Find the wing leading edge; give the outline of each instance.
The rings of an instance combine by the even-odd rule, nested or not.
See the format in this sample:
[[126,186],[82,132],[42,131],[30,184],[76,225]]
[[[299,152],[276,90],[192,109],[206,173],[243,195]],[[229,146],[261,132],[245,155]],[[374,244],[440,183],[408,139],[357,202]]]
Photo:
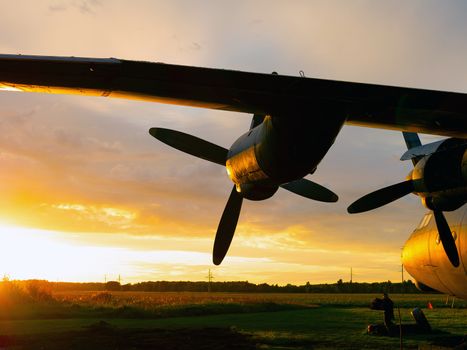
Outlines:
[[6,55],[0,55],[0,90],[85,95],[133,99],[257,114],[267,114],[290,118],[294,118],[294,113],[300,111],[320,123],[319,106],[336,106],[346,114],[347,124],[467,138],[467,94],[369,84],[246,72],[115,59]]

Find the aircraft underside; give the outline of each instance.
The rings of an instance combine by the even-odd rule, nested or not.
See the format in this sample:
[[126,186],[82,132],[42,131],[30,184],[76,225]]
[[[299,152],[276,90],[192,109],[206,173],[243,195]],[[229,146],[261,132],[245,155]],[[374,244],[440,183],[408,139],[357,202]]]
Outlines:
[[431,212],[427,213],[407,241],[403,249],[402,256],[402,260],[405,268],[415,280],[423,285],[443,293],[456,296],[460,298],[467,299],[467,203],[463,206],[455,211],[445,213],[447,221],[448,221],[459,253],[460,263],[459,267],[454,267],[450,262],[445,253],[439,238],[437,227]]

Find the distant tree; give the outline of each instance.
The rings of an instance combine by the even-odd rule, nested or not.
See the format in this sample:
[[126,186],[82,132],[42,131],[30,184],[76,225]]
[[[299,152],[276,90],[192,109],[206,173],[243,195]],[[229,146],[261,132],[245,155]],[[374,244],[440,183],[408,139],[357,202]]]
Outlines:
[[127,283],[129,284],[121,285],[121,291],[130,291],[132,287],[131,283]]
[[119,282],[117,281],[110,281],[105,283],[105,289],[108,291],[119,291],[121,290],[121,286]]
[[[183,291],[192,292],[206,292],[208,281],[191,282],[193,281],[149,281],[122,285],[117,281],[110,281],[106,283],[86,282],[88,283],[66,282],[53,282],[33,280],[25,281],[11,281],[5,276],[0,282],[0,293],[10,288],[15,288],[29,298],[42,299],[47,299],[47,295],[54,292],[73,291],[93,291],[98,292],[107,291],[137,291],[160,292],[179,292]],[[289,284],[282,286],[275,284],[270,285],[266,283],[258,284],[250,283],[247,281],[238,281],[212,282],[212,292],[233,292],[256,293],[376,293],[381,293],[385,291],[392,293],[420,293],[413,282],[409,280],[400,283],[392,283],[391,281],[366,283],[349,283],[339,279],[336,283],[330,284],[312,284],[309,282],[300,286]]]

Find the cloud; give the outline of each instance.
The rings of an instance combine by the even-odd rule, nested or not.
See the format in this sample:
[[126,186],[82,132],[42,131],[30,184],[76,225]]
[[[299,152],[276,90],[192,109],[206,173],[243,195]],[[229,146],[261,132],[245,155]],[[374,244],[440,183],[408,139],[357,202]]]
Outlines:
[[63,12],[72,9],[78,10],[82,14],[94,14],[97,7],[101,5],[101,1],[97,0],[71,0],[65,1],[55,1],[48,6],[49,11],[54,12]]
[[62,3],[57,3],[49,5],[49,10],[53,12],[59,12],[66,11],[68,7],[66,5],[64,2],[60,2]]

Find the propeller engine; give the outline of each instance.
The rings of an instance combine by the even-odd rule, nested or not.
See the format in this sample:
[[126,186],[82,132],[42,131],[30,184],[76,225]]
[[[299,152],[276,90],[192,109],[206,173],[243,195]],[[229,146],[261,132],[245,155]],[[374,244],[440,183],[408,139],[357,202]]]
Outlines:
[[173,130],[161,128],[152,128],[148,131],[153,137],[166,144],[181,151],[203,159],[226,167],[229,176],[234,184],[219,223],[213,247],[213,261],[217,266],[222,262],[229,248],[236,228],[244,198],[252,200],[263,200],[272,196],[280,186],[289,191],[307,198],[324,202],[335,202],[339,199],[336,194],[322,186],[302,177],[315,170],[308,166],[308,158],[299,163],[292,157],[282,157],[286,160],[277,161],[275,151],[284,149],[274,128],[270,116],[254,115],[252,121],[249,132],[243,135],[233,144],[229,150],[191,135]]
[[457,209],[467,202],[467,140],[453,138],[422,146],[418,134],[403,132],[404,138],[409,149],[400,160],[412,159],[415,168],[410,172],[405,181],[380,189],[364,196],[350,205],[347,210],[351,214],[364,212],[381,207],[411,193],[420,196],[424,206],[433,212],[440,239],[447,256],[453,266],[458,267],[460,263],[458,251],[450,228],[442,211],[452,211]]

